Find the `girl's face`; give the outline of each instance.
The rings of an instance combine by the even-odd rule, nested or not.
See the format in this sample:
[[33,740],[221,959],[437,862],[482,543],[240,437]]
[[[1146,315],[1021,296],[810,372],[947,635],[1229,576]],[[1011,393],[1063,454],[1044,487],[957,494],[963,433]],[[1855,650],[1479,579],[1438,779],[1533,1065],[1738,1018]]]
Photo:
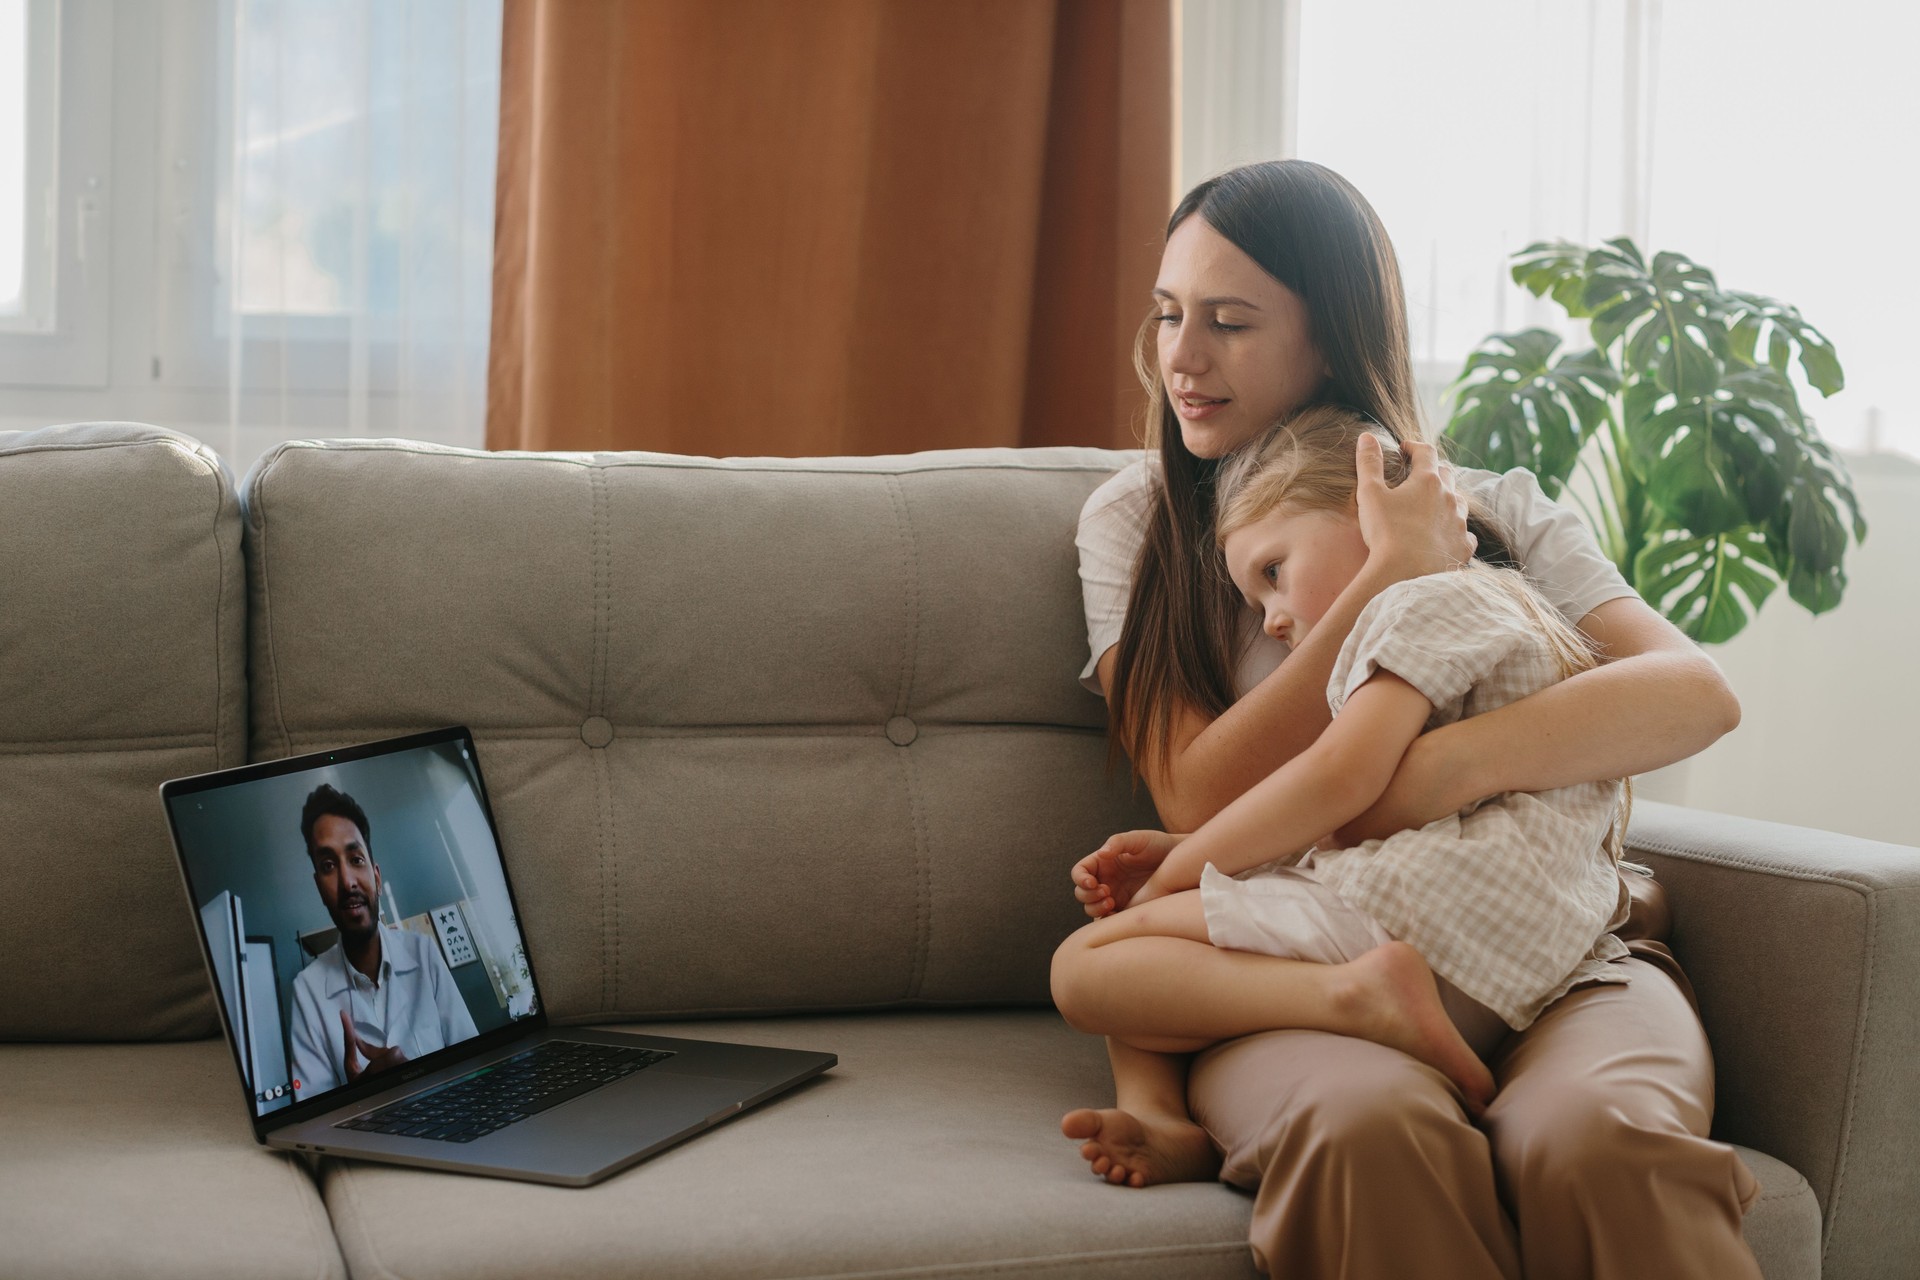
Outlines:
[[1280,508],[1233,531],[1224,542],[1223,551],[1232,580],[1250,606],[1263,613],[1263,631],[1277,639],[1297,647],[1366,564],[1368,552],[1353,510],[1296,512]]
[[1168,239],[1154,292],[1158,304],[1157,359],[1164,390],[1179,419],[1184,444],[1196,457],[1219,458],[1245,444],[1277,420],[1309,402],[1330,373],[1312,338],[1310,319],[1304,302],[1197,214],[1184,220]]

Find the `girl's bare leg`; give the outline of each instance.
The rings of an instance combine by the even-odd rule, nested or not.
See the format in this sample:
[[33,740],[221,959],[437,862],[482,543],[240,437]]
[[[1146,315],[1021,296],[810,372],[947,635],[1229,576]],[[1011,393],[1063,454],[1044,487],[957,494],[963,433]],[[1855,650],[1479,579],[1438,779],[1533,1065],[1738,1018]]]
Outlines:
[[1221,1162],[1209,1136],[1190,1118],[1186,1102],[1187,1056],[1150,1052],[1109,1037],[1107,1045],[1115,1079],[1116,1107],[1104,1109],[1079,1108],[1062,1119],[1062,1133],[1081,1142],[1081,1153],[1097,1175],[1114,1184],[1141,1187],[1169,1182],[1210,1180],[1217,1175]]
[[1481,1108],[1495,1092],[1491,1074],[1459,1034],[1441,1004],[1431,969],[1410,945],[1387,943],[1346,964],[1325,965],[1215,948],[1208,939],[1199,892],[1189,891],[1150,902],[1085,926],[1063,943],[1053,959],[1053,994],[1062,1013],[1076,1029],[1121,1039],[1133,1047],[1163,1053],[1191,1053],[1220,1041],[1267,1030],[1308,1029],[1360,1037],[1397,1049],[1439,1070],[1460,1089],[1470,1108]]

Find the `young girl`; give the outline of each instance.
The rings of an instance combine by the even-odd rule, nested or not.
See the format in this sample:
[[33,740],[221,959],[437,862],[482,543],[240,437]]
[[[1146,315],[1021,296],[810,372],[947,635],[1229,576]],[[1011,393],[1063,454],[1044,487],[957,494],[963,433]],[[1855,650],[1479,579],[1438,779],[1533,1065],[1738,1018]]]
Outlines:
[[[1616,780],[1499,796],[1424,827],[1343,849],[1331,835],[1379,799],[1412,740],[1425,730],[1500,707],[1594,665],[1591,648],[1515,571],[1474,560],[1456,570],[1407,580],[1381,591],[1359,616],[1339,654],[1326,694],[1335,719],[1319,740],[1187,837],[1140,831],[1117,836],[1074,867],[1075,895],[1096,919],[1055,954],[1055,999],[1071,1024],[1155,1053],[1192,1053],[1231,1033],[1298,1028],[1356,1036],[1401,1050],[1444,1073],[1475,1112],[1491,1100],[1495,1083],[1482,1059],[1511,1029],[1525,1029],[1546,1006],[1580,983],[1626,981],[1613,960],[1627,951],[1608,931],[1626,905],[1617,871],[1622,785]],[[1297,647],[1367,561],[1355,513],[1356,447],[1365,434],[1381,440],[1389,485],[1406,476],[1406,459],[1387,432],[1353,411],[1322,405],[1302,412],[1235,457],[1217,480],[1215,532],[1233,583],[1274,639]],[[1137,1186],[1181,1176],[1182,1153],[1157,1149],[1152,1134],[1106,1123],[1125,1114],[1080,1111],[1062,1122],[1102,1177]],[[1143,1016],[1132,1008],[1144,985],[1188,990],[1183,1013]],[[1197,948],[1249,953],[1239,967],[1192,982]],[[1182,1001],[1148,1000],[1156,1010],[1183,1009]],[[1504,559],[1483,532],[1481,555]]]

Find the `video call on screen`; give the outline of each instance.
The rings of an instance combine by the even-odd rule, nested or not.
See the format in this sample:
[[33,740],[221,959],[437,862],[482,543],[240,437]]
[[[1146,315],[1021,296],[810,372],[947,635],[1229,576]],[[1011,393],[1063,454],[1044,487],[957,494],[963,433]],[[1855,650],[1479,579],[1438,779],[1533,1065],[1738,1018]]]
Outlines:
[[223,1006],[257,1115],[279,1110],[534,1014],[535,998],[523,946],[467,746],[458,740],[172,797],[170,805]]

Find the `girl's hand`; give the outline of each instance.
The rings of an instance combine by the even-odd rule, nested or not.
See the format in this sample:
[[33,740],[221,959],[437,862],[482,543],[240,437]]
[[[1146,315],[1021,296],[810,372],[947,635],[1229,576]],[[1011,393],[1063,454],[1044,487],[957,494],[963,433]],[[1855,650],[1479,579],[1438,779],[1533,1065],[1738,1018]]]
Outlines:
[[1382,573],[1388,581],[1398,581],[1456,568],[1471,557],[1477,541],[1466,529],[1466,498],[1456,490],[1451,468],[1441,463],[1432,445],[1410,442],[1403,445],[1410,462],[1409,474],[1399,486],[1389,489],[1384,480],[1382,447],[1378,438],[1370,433],[1360,436],[1356,453],[1358,522],[1369,552],[1368,567]]
[[1075,896],[1090,918],[1099,919],[1123,910],[1137,900],[1142,888],[1171,852],[1185,836],[1150,830],[1137,830],[1115,834],[1099,848],[1076,863],[1071,872]]

